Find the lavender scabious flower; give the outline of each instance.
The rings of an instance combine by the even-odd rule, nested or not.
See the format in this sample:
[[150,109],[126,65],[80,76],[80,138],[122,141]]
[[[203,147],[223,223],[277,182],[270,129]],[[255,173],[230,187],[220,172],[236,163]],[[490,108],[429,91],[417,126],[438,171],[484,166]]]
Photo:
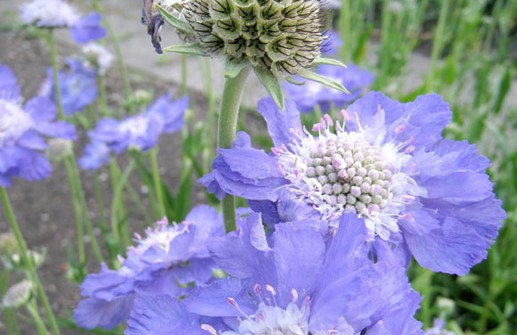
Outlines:
[[[360,97],[374,81],[374,76],[368,70],[357,67],[354,65],[350,64],[345,68],[328,65],[320,65],[317,70],[318,74],[332,79],[340,83],[349,90],[350,93],[346,93],[333,89],[327,87],[316,82],[308,81],[301,85],[286,82],[283,86],[287,96],[294,101],[300,112],[305,113],[312,112],[318,105],[323,113],[327,113],[332,106],[339,108],[344,107]],[[294,78],[300,80],[302,78]]]
[[12,178],[19,177],[29,181],[41,180],[49,176],[52,170],[50,163],[43,153],[47,146],[43,136],[71,139],[75,139],[76,135],[74,127],[66,122],[54,121],[56,114],[56,108],[50,99],[43,97],[35,97],[28,101],[23,108],[21,93],[14,74],[8,66],[0,64],[0,186],[6,187],[11,185]]
[[95,12],[83,17],[71,6],[66,1],[60,0],[35,0],[22,6],[21,11],[21,18],[24,23],[34,25],[41,28],[69,28],[74,41],[79,44],[84,44],[105,37],[106,33],[105,29],[100,25],[101,15]]
[[[86,107],[94,102],[98,95],[98,89],[95,69],[87,65],[85,61],[75,58],[69,58],[66,62],[67,67],[65,71],[60,71],[58,75],[63,111],[66,116],[70,116],[81,111]],[[53,78],[52,69],[49,69],[47,79],[40,90],[40,94],[46,96],[55,101],[55,87],[53,84]]]
[[181,224],[169,225],[166,219],[156,223],[154,229],[148,228],[145,237],[136,236],[137,245],[128,249],[126,259],[120,258],[121,266],[118,270],[110,270],[103,264],[100,272],[96,274],[89,274],[81,286],[81,295],[86,298],[78,304],[74,314],[77,324],[83,328],[90,329],[97,327],[112,328],[126,320],[132,309],[133,301],[138,295],[155,294],[168,294],[176,297],[186,293],[190,282],[199,286],[205,284],[211,277],[214,264],[209,255],[206,245],[209,240],[224,233],[222,218],[214,209],[208,206],[201,205],[194,208]]
[[[308,335],[330,334],[407,335],[422,334],[420,323],[413,318],[420,300],[418,294],[412,290],[407,280],[404,268],[400,267],[394,259],[385,258],[375,263],[367,258],[365,251],[366,229],[357,216],[348,214],[342,217],[342,227],[330,244],[326,246],[323,237],[310,226],[316,222],[296,222],[279,224],[270,238],[266,238],[259,214],[252,214],[244,221],[239,222],[240,229],[225,236],[215,238],[207,245],[216,264],[230,276],[223,279],[215,279],[207,286],[194,288],[182,303],[165,296],[142,296],[135,302],[135,311],[129,319],[126,335],[147,334],[177,334],[175,326],[190,330],[189,334],[203,334],[222,335],[285,334]],[[161,308],[152,308],[153,301],[160,301]]]
[[370,241],[398,246],[397,250],[406,250],[402,255],[413,256],[421,265],[434,271],[463,275],[473,266],[485,258],[506,215],[499,200],[494,197],[493,186],[486,171],[490,163],[487,158],[478,154],[475,145],[441,138],[443,129],[451,120],[452,112],[439,95],[422,95],[413,102],[401,103],[390,99],[380,93],[371,92],[342,111],[343,123],[334,121],[327,115],[312,129],[319,134],[314,135],[302,128],[298,111],[292,102],[286,104],[286,112],[280,112],[271,99],[259,101],[258,110],[265,117],[274,145],[272,156],[251,147],[249,141],[237,141],[233,149],[219,149],[219,155],[213,163],[213,171],[199,181],[220,197],[227,193],[258,201],[277,201],[281,194],[287,193],[293,201],[308,206],[332,227],[338,228],[340,216],[345,212],[354,212],[363,218],[368,230]]
[[105,164],[105,162],[109,161],[107,149],[116,154],[120,154],[130,148],[146,151],[153,147],[157,144],[159,136],[163,133],[172,133],[177,131],[183,127],[184,122],[183,117],[188,104],[188,98],[186,97],[170,102],[170,94],[166,94],[154,102],[144,113],[128,117],[125,120],[119,121],[112,118],[106,118],[102,119],[97,123],[96,128],[88,133],[91,142],[87,145],[84,156],[80,159],[79,163],[82,168],[88,170],[95,169]]

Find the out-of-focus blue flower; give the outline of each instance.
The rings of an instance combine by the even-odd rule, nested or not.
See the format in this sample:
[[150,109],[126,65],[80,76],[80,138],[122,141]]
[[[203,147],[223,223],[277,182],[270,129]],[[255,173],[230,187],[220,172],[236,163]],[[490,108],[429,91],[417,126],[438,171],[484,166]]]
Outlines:
[[[316,106],[319,106],[322,112],[327,112],[331,106],[342,108],[354,101],[362,95],[374,81],[374,76],[368,70],[359,68],[352,64],[348,64],[346,68],[329,65],[320,65],[317,70],[317,73],[326,77],[333,79],[343,85],[350,93],[349,94],[333,89],[312,81],[307,81],[301,85],[294,84],[286,82],[283,86],[287,96],[295,102],[299,110],[303,113],[307,113],[313,111]],[[294,77],[300,81],[303,79]]]
[[92,140],[85,146],[84,151],[84,155],[80,158],[78,162],[81,168],[85,170],[95,170],[109,163],[110,159],[110,150],[106,143],[100,141]]
[[105,37],[106,33],[105,29],[100,25],[101,15],[95,12],[93,12],[88,15],[81,17],[77,11],[65,1],[61,0],[35,0],[22,6],[21,11],[21,18],[24,23],[31,24],[41,28],[69,28],[74,41],[79,44],[84,44]]
[[[96,74],[95,69],[88,66],[85,61],[75,58],[70,58],[66,61],[67,69],[59,72],[58,78],[61,92],[61,99],[64,115],[69,116],[81,111],[87,106],[91,104],[96,100],[98,93]],[[48,69],[48,77],[39,94],[50,97],[55,102],[55,88],[53,84],[53,78],[52,69]]]
[[20,89],[17,84],[15,75],[7,65],[0,65],[0,186],[10,186],[12,178],[19,177],[29,181],[40,180],[45,178],[50,174],[52,169],[50,163],[42,153],[47,146],[43,136],[55,137],[67,139],[75,139],[76,135],[74,127],[67,123],[60,121],[54,121],[56,114],[56,108],[52,101],[44,97],[37,97],[30,99],[23,108]]
[[87,146],[86,151],[80,162],[81,167],[88,170],[95,169],[105,164],[107,155],[106,148],[118,155],[130,148],[146,151],[153,147],[157,144],[159,137],[162,133],[172,133],[182,129],[184,122],[183,117],[188,104],[188,98],[186,97],[174,101],[170,101],[170,94],[166,94],[155,101],[144,113],[128,117],[125,120],[119,121],[112,118],[106,118],[102,119],[97,123],[96,128],[88,133],[92,143]]
[[[390,243],[399,252],[404,264],[411,255],[423,266],[431,270],[462,275],[486,257],[487,250],[494,240],[505,215],[499,200],[494,197],[493,186],[485,172],[490,163],[487,158],[478,154],[476,148],[465,141],[460,142],[443,139],[441,133],[452,117],[449,107],[439,95],[420,96],[414,102],[402,103],[392,100],[379,93],[373,92],[358,100],[342,112],[344,123],[336,122],[326,115],[313,128],[317,135],[302,129],[298,111],[292,102],[286,102],[285,112],[279,111],[271,99],[260,100],[258,110],[265,118],[274,144],[273,155],[254,149],[248,141],[239,140],[232,149],[219,149],[219,155],[213,163],[213,171],[199,181],[220,197],[227,193],[258,201],[277,201],[283,191],[298,203],[304,203],[332,227],[337,228],[340,216],[345,212],[351,211],[364,218],[371,241],[375,247],[382,243]],[[261,208],[267,208],[267,204],[261,203]]]
[[[365,242],[367,238],[365,227],[355,215],[343,215],[341,229],[327,246],[322,236],[311,228],[309,221],[278,224],[270,239],[266,238],[259,214],[253,214],[240,223],[240,229],[225,236],[213,239],[208,245],[211,255],[219,267],[229,274],[227,278],[214,280],[207,286],[193,289],[183,302],[176,302],[169,297],[140,296],[134,309],[140,311],[131,315],[126,335],[147,334],[176,334],[166,320],[174,320],[171,324],[191,327],[193,334],[200,334],[195,325],[213,335],[266,334],[360,334],[364,330],[368,334],[381,334],[376,330],[381,326],[385,335],[421,334],[421,324],[413,318],[420,301],[418,294],[412,290],[405,275],[405,271],[394,259],[384,258],[375,263],[366,257]],[[152,308],[152,301],[160,301],[161,308]]]
[[224,230],[221,216],[213,208],[206,206],[196,206],[181,224],[169,225],[166,219],[157,223],[154,229],[147,229],[144,239],[137,235],[137,246],[128,249],[126,258],[120,260],[122,265],[118,270],[110,270],[103,264],[100,272],[96,274],[89,274],[81,286],[81,295],[86,298],[78,304],[74,314],[75,320],[79,326],[89,329],[97,327],[112,328],[126,320],[133,307],[133,301],[137,295],[156,294],[167,294],[176,297],[187,292],[189,283],[194,283],[198,286],[202,286],[210,279],[214,265],[206,245],[211,238],[222,235]]

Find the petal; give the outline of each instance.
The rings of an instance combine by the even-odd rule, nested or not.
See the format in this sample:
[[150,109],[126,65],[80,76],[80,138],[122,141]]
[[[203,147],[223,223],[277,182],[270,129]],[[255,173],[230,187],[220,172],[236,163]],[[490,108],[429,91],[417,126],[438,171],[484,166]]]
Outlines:
[[88,15],[80,19],[76,24],[76,25],[70,28],[70,32],[75,42],[82,45],[88,43],[88,42],[97,40],[106,36],[106,30],[99,24],[102,18],[100,14],[95,12],[93,12]]
[[262,284],[273,284],[277,281],[274,267],[272,263],[272,253],[266,239],[264,229],[258,214],[252,214],[245,221],[239,221],[239,228],[236,232],[232,232],[222,237],[216,237],[208,242],[208,247],[213,259],[220,268],[229,274],[239,279],[252,278],[255,283]]
[[325,244],[321,235],[315,230],[309,228],[299,229],[296,222],[291,224],[284,223],[276,225],[273,237],[274,249],[275,254],[274,259],[278,277],[278,282],[275,288],[279,295],[278,300],[281,306],[287,306],[292,299],[292,291],[293,289],[300,293],[306,292],[310,292],[317,275],[321,272],[325,253]]
[[41,122],[48,122],[54,120],[57,114],[57,110],[56,106],[52,100],[46,97],[38,96],[31,99],[26,103],[25,107],[25,111],[30,114],[31,118],[35,121],[36,128]]
[[111,329],[123,322],[129,317],[133,303],[133,295],[124,297],[111,301],[107,301],[94,298],[90,298],[80,301],[74,312],[74,319],[79,326],[86,329],[92,329],[98,327],[109,329]]
[[75,140],[77,137],[76,128],[71,124],[67,122],[61,121],[56,121],[51,123],[42,123],[36,126],[35,129],[42,134],[47,136]]
[[18,86],[16,77],[11,69],[6,65],[0,65],[0,99],[9,101],[15,103],[21,103],[21,94],[20,87]]
[[18,139],[17,144],[22,147],[29,149],[36,150],[41,150],[46,149],[47,145],[44,139],[36,132],[32,130],[30,130],[26,132]]
[[[423,235],[405,234],[405,238],[410,250],[420,265],[436,272],[443,272],[451,274],[465,275],[469,271],[471,267],[478,263],[486,257],[487,253],[487,249],[493,240],[481,236],[473,226],[464,223],[452,217],[447,217],[442,224],[442,228]],[[497,227],[494,227],[494,231],[497,232]]]
[[285,100],[285,110],[281,111],[271,98],[264,98],[259,101],[257,107],[258,112],[263,116],[267,124],[268,130],[275,146],[279,147],[283,144],[287,145],[295,139],[291,131],[296,131],[301,133],[302,127],[300,119],[300,114],[292,100]]
[[128,321],[128,326],[124,334],[127,335],[170,335],[181,334],[204,335],[207,333],[201,327],[198,317],[188,312],[184,307],[182,303],[167,295],[147,295],[140,296],[135,299],[134,307]]

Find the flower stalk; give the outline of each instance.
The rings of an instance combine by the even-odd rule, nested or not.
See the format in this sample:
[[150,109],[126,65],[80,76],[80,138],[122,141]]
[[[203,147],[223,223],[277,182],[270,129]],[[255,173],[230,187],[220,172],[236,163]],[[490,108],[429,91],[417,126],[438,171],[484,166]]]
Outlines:
[[60,331],[55,317],[47,297],[32,259],[29,256],[27,245],[24,239],[16,219],[15,215],[8,197],[7,191],[4,187],[0,187],[0,201],[5,210],[7,220],[13,233],[14,234],[19,248],[20,256],[27,269],[32,282],[35,284],[37,294],[42,303],[44,310],[46,314],[53,334],[60,335]]
[[[244,89],[244,85],[250,71],[250,67],[246,67],[241,70],[239,74],[233,78],[227,76],[225,83],[221,104],[218,125],[217,148],[231,148],[233,142],[235,138],[240,104]],[[236,230],[236,219],[235,198],[230,195],[226,195],[222,202],[222,209],[225,228],[226,233]]]

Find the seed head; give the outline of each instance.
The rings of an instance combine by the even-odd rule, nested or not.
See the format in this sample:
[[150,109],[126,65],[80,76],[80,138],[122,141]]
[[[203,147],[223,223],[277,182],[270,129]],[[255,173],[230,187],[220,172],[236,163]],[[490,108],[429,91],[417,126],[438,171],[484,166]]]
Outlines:
[[320,2],[315,0],[192,0],[184,4],[182,14],[193,30],[193,36],[203,50],[208,54],[213,56],[224,55],[231,61],[236,63],[249,62],[254,68],[261,67],[272,72],[278,77],[297,74],[302,68],[310,68],[313,62],[320,54],[320,47],[324,40],[323,33],[324,27]]

